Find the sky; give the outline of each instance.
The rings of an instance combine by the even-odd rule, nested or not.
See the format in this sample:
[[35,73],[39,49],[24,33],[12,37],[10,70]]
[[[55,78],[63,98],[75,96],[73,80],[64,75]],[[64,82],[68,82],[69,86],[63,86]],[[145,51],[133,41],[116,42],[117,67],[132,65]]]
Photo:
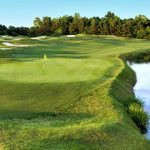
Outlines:
[[129,18],[134,17],[140,14],[145,15],[149,18],[150,18],[150,10],[149,8],[150,4],[150,0],[0,0],[0,24],[3,24],[7,26],[11,25],[18,26],[29,26],[29,27],[33,25],[33,21],[35,17],[41,17],[46,16],[55,17],[59,17],[63,15],[74,15],[75,12],[80,13],[81,16],[91,17],[96,16],[103,17],[108,11],[112,11],[113,12],[117,15],[122,18]]

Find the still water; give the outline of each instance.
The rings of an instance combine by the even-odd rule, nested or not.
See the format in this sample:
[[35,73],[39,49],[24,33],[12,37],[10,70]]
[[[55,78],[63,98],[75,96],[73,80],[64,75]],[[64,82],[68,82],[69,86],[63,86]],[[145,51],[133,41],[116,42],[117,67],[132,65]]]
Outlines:
[[[130,65],[130,66],[134,71],[136,73],[137,81],[136,86],[135,84],[134,90],[136,97],[142,100],[143,102],[144,100],[144,107],[145,111],[147,111],[150,116],[150,63],[145,63],[139,64],[133,63],[131,64]],[[149,140],[150,138],[150,126],[149,124],[147,135],[146,133],[146,136]],[[150,124],[150,120],[149,123]]]

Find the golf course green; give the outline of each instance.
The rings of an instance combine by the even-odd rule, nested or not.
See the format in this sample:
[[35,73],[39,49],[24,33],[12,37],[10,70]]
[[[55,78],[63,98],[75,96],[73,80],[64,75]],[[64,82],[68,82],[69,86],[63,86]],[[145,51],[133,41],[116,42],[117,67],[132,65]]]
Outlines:
[[[111,36],[78,35],[73,37],[62,36],[58,37],[49,36],[35,39],[28,37],[18,37],[0,36],[0,149],[17,150],[150,150],[150,142],[141,134],[140,130],[131,118],[126,109],[125,105],[130,98],[134,97],[132,90],[133,85],[135,81],[135,74],[119,57],[123,54],[137,52],[141,52],[150,50],[150,44],[149,40],[143,40]],[[44,66],[44,75],[43,72],[43,59],[44,55],[48,56]]]

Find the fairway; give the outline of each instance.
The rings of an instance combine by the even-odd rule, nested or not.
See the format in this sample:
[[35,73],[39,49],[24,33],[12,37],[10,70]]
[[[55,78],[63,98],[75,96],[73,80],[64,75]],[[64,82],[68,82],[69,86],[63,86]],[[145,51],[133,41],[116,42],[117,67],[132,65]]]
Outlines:
[[[6,147],[6,149],[25,150],[35,149],[38,150],[67,150],[85,149],[90,150],[107,150],[111,148],[113,150],[148,150],[150,146],[150,142],[142,135],[128,114],[123,104],[124,97],[129,96],[131,92],[126,85],[125,81],[121,80],[123,88],[129,92],[122,96],[119,100],[114,97],[111,91],[113,91],[112,86],[117,77],[124,70],[125,65],[119,57],[122,54],[139,51],[142,52],[150,49],[150,44],[148,40],[139,40],[127,38],[111,36],[102,36],[78,35],[74,37],[59,36],[61,37],[46,36],[42,38],[17,37],[9,38],[0,36],[0,124],[0,147]],[[2,42],[8,42],[19,45],[28,45],[28,47],[6,46]],[[46,53],[47,59],[44,68],[45,70],[43,75],[43,58]],[[122,89],[118,87],[118,93]],[[129,76],[127,75],[125,79]]]

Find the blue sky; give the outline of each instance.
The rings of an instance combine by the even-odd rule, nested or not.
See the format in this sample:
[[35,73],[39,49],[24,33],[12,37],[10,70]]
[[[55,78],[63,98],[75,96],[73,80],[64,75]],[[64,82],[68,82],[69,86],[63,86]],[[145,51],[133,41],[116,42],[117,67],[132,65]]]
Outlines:
[[91,17],[94,16],[98,16],[102,17],[107,13],[105,12],[111,11],[122,18],[125,18],[134,17],[139,14],[143,14],[150,18],[150,10],[149,8],[150,4],[150,0],[0,0],[0,24],[20,26],[31,26],[34,18],[38,16],[41,17],[45,16],[58,17],[64,15],[72,15],[76,12],[78,12],[83,16]]

